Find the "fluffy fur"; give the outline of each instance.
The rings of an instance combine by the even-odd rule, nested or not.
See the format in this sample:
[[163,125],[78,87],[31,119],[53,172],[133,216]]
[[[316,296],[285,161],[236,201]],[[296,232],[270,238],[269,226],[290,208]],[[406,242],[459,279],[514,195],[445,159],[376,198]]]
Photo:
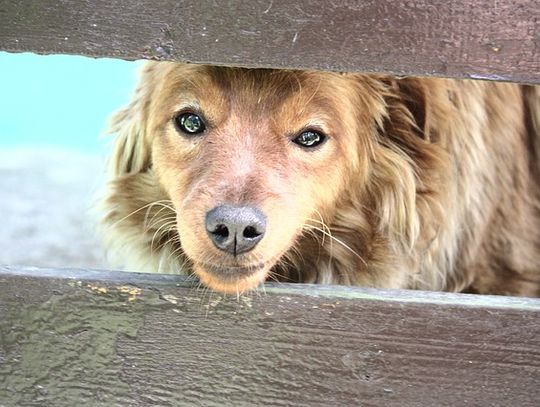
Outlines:
[[[106,244],[119,263],[133,270],[195,274],[205,284],[216,291],[237,293],[252,289],[268,278],[284,281],[535,296],[540,295],[540,90],[534,87],[500,83],[424,78],[397,78],[381,75],[239,69],[159,62],[146,64],[132,103],[113,118],[112,132],[117,134],[110,164],[110,179],[103,202],[103,229]],[[234,257],[218,250],[211,244],[204,227],[205,214],[218,204],[255,206],[267,214],[268,228],[263,240],[251,251]],[[187,138],[175,128],[173,117],[185,109],[205,116],[208,128],[202,136]],[[300,130],[315,127],[329,136],[327,142],[312,150],[305,150],[290,141]]]

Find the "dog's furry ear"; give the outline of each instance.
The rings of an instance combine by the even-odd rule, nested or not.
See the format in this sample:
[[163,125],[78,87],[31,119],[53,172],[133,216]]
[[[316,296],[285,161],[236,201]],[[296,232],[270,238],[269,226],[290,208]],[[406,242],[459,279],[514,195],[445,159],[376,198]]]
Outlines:
[[418,139],[429,142],[432,138],[433,134],[430,130],[430,107],[427,102],[429,90],[424,81],[414,78],[410,78],[396,79],[392,78],[387,80],[387,90],[385,98],[388,114],[382,129],[385,136],[400,144],[415,142],[409,136],[414,136]]
[[379,229],[386,235],[391,234],[394,242],[401,242],[402,249],[412,249],[419,237],[421,223],[423,218],[428,218],[426,213],[437,209],[433,203],[440,191],[441,181],[438,177],[446,164],[444,151],[436,145],[437,135],[430,130],[429,91],[423,82],[413,78],[397,79],[385,77],[381,81],[381,93],[384,100],[383,117],[378,120],[378,147],[375,152],[371,182],[368,188],[376,204],[379,217]]
[[129,105],[116,113],[111,119],[109,130],[109,134],[115,134],[114,148],[109,162],[111,175],[118,177],[123,175],[144,172],[151,166],[151,154],[147,132],[150,101],[154,83],[153,79],[154,63],[147,63],[142,70],[138,86]]

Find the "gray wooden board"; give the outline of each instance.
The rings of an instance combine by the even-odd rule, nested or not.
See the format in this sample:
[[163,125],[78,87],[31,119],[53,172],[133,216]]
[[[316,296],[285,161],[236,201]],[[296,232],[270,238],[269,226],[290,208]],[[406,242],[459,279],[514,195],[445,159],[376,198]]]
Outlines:
[[80,54],[99,57],[104,56],[131,59],[145,58],[244,66],[378,72],[503,80],[540,83],[540,8],[538,0],[455,0],[414,0],[403,2],[388,0],[340,1],[238,0],[223,1],[203,0],[139,0],[135,2],[116,0],[44,0],[36,1],[0,0],[0,49],[17,52],[30,51],[47,54],[54,53]]
[[531,299],[306,285],[270,284],[262,291],[238,298],[220,296],[197,288],[183,277],[83,270],[58,270],[1,266],[0,274],[0,406],[62,406],[85,405],[99,406],[248,405],[354,405],[415,406],[498,405],[537,406],[540,396],[540,299]]

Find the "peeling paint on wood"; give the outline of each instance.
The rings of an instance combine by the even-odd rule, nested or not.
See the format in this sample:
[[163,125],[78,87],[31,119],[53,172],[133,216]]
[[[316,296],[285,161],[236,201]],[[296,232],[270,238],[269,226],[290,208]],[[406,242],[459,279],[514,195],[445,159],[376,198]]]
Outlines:
[[478,296],[301,285],[268,285],[265,291],[237,298],[224,296],[197,289],[182,277],[93,271],[0,268],[0,405],[126,405],[135,406],[158,405],[346,405],[357,404],[394,406],[411,405],[507,405],[534,406],[540,396],[540,300],[493,297],[501,301],[492,306],[467,300]]
[[141,58],[258,67],[313,69],[340,71],[386,72],[397,75],[429,75],[540,83],[540,60],[538,41],[540,10],[537,0],[502,1],[482,0],[475,1],[417,0],[398,2],[390,0],[334,1],[319,0],[296,2],[281,0],[234,0],[223,4],[210,0],[142,0],[137,2],[76,0],[27,2],[15,0],[3,0],[0,4],[0,49],[17,52],[28,51],[47,54],[54,53],[80,54],[98,57],[104,56],[131,59]]

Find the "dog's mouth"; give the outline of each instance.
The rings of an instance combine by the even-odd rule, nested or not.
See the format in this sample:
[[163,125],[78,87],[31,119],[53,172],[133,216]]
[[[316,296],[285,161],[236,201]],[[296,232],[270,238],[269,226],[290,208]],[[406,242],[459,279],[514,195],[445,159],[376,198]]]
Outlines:
[[266,267],[266,263],[263,262],[261,263],[245,265],[226,265],[205,263],[201,263],[201,267],[202,267],[209,272],[224,279],[230,279],[235,280],[239,278],[247,277],[259,271]]
[[271,267],[269,263],[262,263],[246,265],[230,266],[202,263],[198,264],[194,264],[193,268],[195,273],[199,278],[201,282],[214,291],[231,294],[240,294],[255,288],[265,281]]

